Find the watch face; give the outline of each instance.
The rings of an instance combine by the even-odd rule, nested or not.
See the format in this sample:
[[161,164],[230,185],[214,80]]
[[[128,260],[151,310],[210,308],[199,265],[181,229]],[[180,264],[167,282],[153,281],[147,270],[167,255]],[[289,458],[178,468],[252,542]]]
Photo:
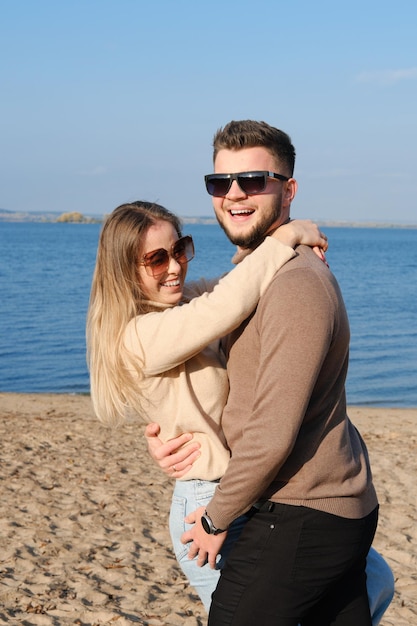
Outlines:
[[211,534],[211,530],[210,525],[206,517],[206,516],[203,515],[201,519],[202,526],[206,533]]

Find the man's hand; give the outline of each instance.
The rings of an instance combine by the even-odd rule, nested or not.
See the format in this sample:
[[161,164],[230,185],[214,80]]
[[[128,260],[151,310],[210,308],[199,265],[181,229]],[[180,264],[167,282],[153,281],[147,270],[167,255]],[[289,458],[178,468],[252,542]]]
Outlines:
[[227,536],[227,530],[217,535],[211,535],[205,532],[201,523],[201,518],[205,511],[205,507],[200,507],[185,518],[186,523],[195,525],[189,530],[184,532],[181,537],[181,542],[184,544],[190,543],[188,558],[191,559],[197,557],[197,566],[202,567],[207,561],[213,570],[216,565],[216,559]]
[[145,436],[147,441],[148,451],[151,457],[159,466],[166,475],[172,478],[181,478],[190,470],[196,460],[201,455],[200,448],[200,444],[197,442],[187,443],[193,440],[193,433],[184,433],[164,444],[159,437],[160,427],[157,423],[151,423],[146,426],[145,431]]

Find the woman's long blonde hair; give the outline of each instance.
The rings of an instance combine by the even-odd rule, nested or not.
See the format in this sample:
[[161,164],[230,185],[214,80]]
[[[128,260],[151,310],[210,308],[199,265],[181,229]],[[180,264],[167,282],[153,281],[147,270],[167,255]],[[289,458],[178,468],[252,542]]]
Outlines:
[[124,347],[123,340],[124,332],[129,321],[137,315],[149,310],[138,279],[138,259],[142,250],[142,242],[147,230],[159,220],[165,220],[173,225],[179,237],[181,236],[181,223],[178,217],[160,205],[143,201],[120,205],[110,214],[104,224],[100,235],[95,268],[93,275],[87,319],[86,339],[87,343],[87,361],[90,374],[90,387],[93,406],[98,419],[108,425],[118,425],[124,420],[128,411],[140,412],[141,398],[139,383],[141,376],[140,365]]

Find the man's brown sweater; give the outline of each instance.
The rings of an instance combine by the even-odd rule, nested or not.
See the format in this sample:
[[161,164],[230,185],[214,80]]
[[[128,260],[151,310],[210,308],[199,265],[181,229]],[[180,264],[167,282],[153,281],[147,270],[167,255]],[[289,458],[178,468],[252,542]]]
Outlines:
[[298,255],[278,271],[251,318],[235,332],[228,359],[228,372],[231,390],[221,424],[232,454],[229,465],[207,510],[216,528],[226,528],[238,516],[248,510],[254,502],[264,499],[292,505],[303,505],[348,518],[362,518],[372,511],[377,503],[365,444],[346,414],[345,380],[347,375],[350,336],[347,314],[337,282],[329,270],[308,247],[298,246]]

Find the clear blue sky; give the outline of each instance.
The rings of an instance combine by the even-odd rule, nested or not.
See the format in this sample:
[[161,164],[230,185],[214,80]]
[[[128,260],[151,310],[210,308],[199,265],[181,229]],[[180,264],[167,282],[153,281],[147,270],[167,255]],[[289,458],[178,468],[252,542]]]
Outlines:
[[319,219],[417,222],[417,0],[312,1],[308,0],[210,0],[0,0],[0,208],[18,211],[80,211],[87,215],[108,213],[121,202],[137,199],[155,200],[182,215],[212,215],[211,201],[204,188],[203,175],[212,171],[211,144],[215,130],[232,119],[262,119],[290,133],[297,150],[296,176],[300,188],[293,205],[292,216]]

